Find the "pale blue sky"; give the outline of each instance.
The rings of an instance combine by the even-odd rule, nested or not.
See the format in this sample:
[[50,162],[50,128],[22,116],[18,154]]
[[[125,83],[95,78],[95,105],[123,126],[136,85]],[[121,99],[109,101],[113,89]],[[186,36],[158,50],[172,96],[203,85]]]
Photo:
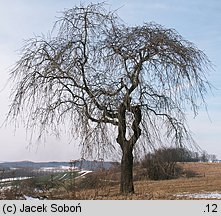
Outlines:
[[[212,0],[208,1],[202,0],[152,0],[111,0],[107,2],[110,8],[115,9],[119,8],[118,13],[123,20],[129,25],[140,25],[144,22],[154,21],[168,28],[174,28],[185,38],[193,42],[202,50],[206,53],[214,65],[215,70],[210,73],[209,80],[217,88],[213,90],[213,95],[209,94],[207,98],[209,117],[205,110],[202,108],[197,118],[193,119],[193,116],[189,116],[189,125],[193,132],[194,138],[201,147],[210,153],[216,154],[221,160],[221,58],[221,0]],[[66,8],[70,8],[79,3],[80,1],[66,0],[0,0],[0,72],[1,76],[0,83],[0,91],[8,80],[8,70],[15,62],[19,57],[17,51],[22,46],[23,40],[42,33],[45,34],[50,30],[60,11],[62,11]],[[63,139],[57,141],[52,138],[48,138],[46,144],[33,144],[30,148],[26,148],[28,144],[24,130],[21,126],[14,135],[13,127],[9,127],[0,129],[0,161],[31,160],[37,161],[60,160],[68,160],[80,157],[79,152],[73,144],[68,144],[67,140]],[[9,97],[10,84],[4,90],[0,92],[0,125],[6,116],[9,104],[8,95]],[[99,1],[85,1],[80,2],[86,3]]]

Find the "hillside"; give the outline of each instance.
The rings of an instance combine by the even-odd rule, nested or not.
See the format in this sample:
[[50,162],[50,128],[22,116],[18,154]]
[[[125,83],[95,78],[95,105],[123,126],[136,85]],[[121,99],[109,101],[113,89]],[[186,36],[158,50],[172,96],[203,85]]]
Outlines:
[[[107,178],[113,179],[113,182],[109,181],[106,185],[101,185],[96,188],[92,189],[87,189],[75,192],[76,199],[110,199],[117,200],[122,199],[145,200],[153,199],[156,200],[166,200],[170,199],[174,200],[197,199],[221,199],[221,163],[183,163],[179,165],[181,165],[184,169],[188,170],[189,176],[183,176],[177,179],[169,180],[154,181],[146,180],[139,180],[134,182],[135,190],[135,194],[126,196],[119,195],[119,184],[115,181],[116,179],[116,175],[120,174],[116,172],[114,173],[112,172],[104,174],[103,177],[107,183]],[[64,199],[64,194],[62,196],[57,194],[57,198]],[[65,199],[73,199],[70,197],[66,196]]]
[[28,179],[19,180],[7,183],[3,182],[0,185],[1,195],[0,199],[22,199],[27,196],[38,197],[43,197],[47,199],[99,199],[97,200],[110,199],[116,200],[123,199],[146,200],[153,199],[157,200],[172,199],[221,199],[221,191],[220,187],[221,183],[221,163],[181,163],[180,166],[186,171],[185,174],[176,179],[168,180],[162,180],[156,181],[145,179],[138,175],[138,168],[135,168],[135,180],[134,184],[135,188],[135,194],[125,196],[119,195],[119,184],[120,176],[119,167],[116,166],[111,169],[103,169],[92,172],[75,170],[71,172],[67,170],[62,172],[54,173],[48,173],[44,176],[35,177]]
[[[37,169],[49,167],[63,167],[67,166],[68,167],[70,166],[70,162],[41,162],[23,161],[20,161],[16,162],[1,162],[0,165],[0,169],[4,169],[23,168],[30,168]],[[101,168],[108,169],[114,164],[112,162],[94,161],[82,160],[80,161],[76,161],[73,166],[77,167],[76,168],[94,171]]]

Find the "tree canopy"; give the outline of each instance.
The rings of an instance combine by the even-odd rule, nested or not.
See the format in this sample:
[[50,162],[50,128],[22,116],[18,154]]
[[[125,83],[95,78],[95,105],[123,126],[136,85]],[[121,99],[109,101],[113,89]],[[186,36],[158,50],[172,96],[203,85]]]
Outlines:
[[186,40],[173,29],[168,29],[156,23],[145,23],[141,26],[126,26],[114,11],[107,11],[103,3],[77,7],[64,11],[62,16],[56,22],[50,36],[36,37],[27,41],[21,51],[21,57],[11,72],[11,77],[15,83],[8,117],[16,121],[18,116],[24,114],[23,118],[28,129],[40,128],[39,135],[49,131],[59,135],[64,127],[69,130],[72,135],[81,139],[82,148],[84,152],[95,153],[106,152],[111,153],[115,148],[115,143],[118,143],[122,152],[122,173],[126,173],[121,180],[121,192],[133,192],[132,177],[132,171],[126,167],[131,167],[133,163],[133,149],[140,147],[153,146],[168,139],[178,146],[183,146],[192,140],[187,124],[185,112],[190,108],[196,116],[199,107],[204,100],[204,96],[209,86],[205,73],[210,69],[211,65],[206,55],[192,43]]

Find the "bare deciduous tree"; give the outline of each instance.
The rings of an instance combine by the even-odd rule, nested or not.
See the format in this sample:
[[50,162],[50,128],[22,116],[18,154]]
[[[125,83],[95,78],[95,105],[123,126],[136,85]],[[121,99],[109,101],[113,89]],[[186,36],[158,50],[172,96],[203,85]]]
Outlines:
[[40,128],[40,136],[45,132],[52,131],[59,134],[63,125],[71,131],[73,136],[81,137],[83,151],[93,150],[93,152],[108,151],[113,150],[116,141],[122,151],[120,192],[125,193],[134,193],[133,178],[133,151],[145,139],[146,145],[154,145],[163,139],[169,138],[177,145],[182,146],[191,140],[185,117],[185,111],[190,108],[197,114],[198,107],[203,100],[209,84],[206,78],[206,72],[210,67],[210,63],[206,55],[191,43],[185,40],[173,29],[167,29],[155,23],[146,23],[142,26],[125,26],[115,12],[105,10],[104,4],[91,4],[87,6],[75,7],[64,12],[62,17],[58,19],[50,35],[46,37],[36,37],[26,42],[21,51],[22,56],[11,72],[11,76],[15,83],[15,87],[12,93],[13,98],[7,118],[17,121],[17,117],[24,114],[23,118],[28,129]]

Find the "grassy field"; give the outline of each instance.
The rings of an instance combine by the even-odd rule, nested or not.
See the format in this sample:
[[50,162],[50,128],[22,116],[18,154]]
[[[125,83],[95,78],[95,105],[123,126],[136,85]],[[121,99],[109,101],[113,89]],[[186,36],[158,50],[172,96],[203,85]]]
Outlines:
[[[187,176],[183,176],[177,179],[169,180],[154,181],[148,180],[140,180],[134,182],[135,190],[135,194],[124,196],[119,194],[119,184],[111,185],[105,185],[92,189],[84,189],[79,191],[77,190],[71,193],[67,196],[64,191],[58,193],[58,191],[54,193],[54,196],[59,199],[82,199],[115,200],[151,200],[149,199],[161,200],[182,199],[180,200],[189,199],[197,199],[192,197],[187,196],[188,194],[211,193],[221,193],[221,164],[217,163],[185,163],[180,165],[186,170],[195,172],[195,177]],[[119,173],[113,174],[106,174],[106,180],[116,177]],[[208,199],[207,197],[202,199]]]
[[[55,181],[54,186],[38,193],[35,192],[35,196],[37,195],[47,197],[47,199],[86,199],[109,200],[149,200],[153,199],[157,200],[194,199],[209,199],[207,198],[196,198],[188,196],[188,194],[198,194],[205,193],[203,194],[215,193],[220,194],[220,200],[221,198],[221,163],[183,163],[179,164],[184,170],[188,171],[186,175],[183,175],[177,179],[154,181],[146,179],[138,179],[134,182],[135,190],[135,194],[124,196],[119,194],[119,178],[120,174],[119,170],[101,171],[87,174],[85,178],[78,178],[74,179],[68,178],[68,173],[58,174],[52,181],[61,179],[64,181]],[[16,198],[19,189],[20,198],[22,194],[32,196],[31,191],[24,191],[18,186],[16,191],[7,191],[8,195],[7,199],[16,199]],[[22,181],[23,188],[28,188],[27,185],[33,184],[33,179]],[[47,180],[50,184],[50,179]],[[70,184],[72,189],[70,191]],[[45,182],[46,180],[42,181],[40,182]]]

